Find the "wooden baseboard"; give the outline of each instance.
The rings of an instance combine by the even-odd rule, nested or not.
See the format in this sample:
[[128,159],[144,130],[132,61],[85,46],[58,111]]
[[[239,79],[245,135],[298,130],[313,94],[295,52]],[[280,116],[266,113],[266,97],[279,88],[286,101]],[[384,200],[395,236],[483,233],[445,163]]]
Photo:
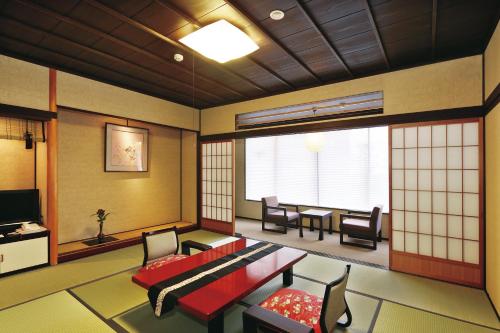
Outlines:
[[458,284],[471,287],[483,289],[484,288],[480,265],[478,265],[456,262],[429,257],[394,251],[391,252],[391,270],[412,274],[429,278]]
[[[58,262],[61,263],[82,258],[102,253],[107,252],[126,247],[139,244],[143,241],[141,237],[134,237],[129,239],[119,240],[94,246],[69,252],[58,254]],[[193,225],[179,228],[178,233],[180,234],[196,230],[198,229],[198,225],[194,224]]]

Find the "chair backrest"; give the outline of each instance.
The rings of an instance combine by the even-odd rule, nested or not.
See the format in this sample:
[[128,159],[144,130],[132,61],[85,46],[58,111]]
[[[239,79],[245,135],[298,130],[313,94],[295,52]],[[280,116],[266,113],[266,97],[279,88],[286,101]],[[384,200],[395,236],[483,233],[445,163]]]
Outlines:
[[179,246],[178,239],[177,231],[176,227],[171,228],[147,232],[142,232],[142,236],[144,251],[144,257],[143,266],[146,266],[147,263],[156,259],[167,256],[173,254],[177,254]]
[[370,216],[370,226],[371,228],[375,228],[377,232],[381,230],[382,217],[383,205],[378,205],[374,207]]
[[344,273],[340,278],[332,282],[326,286],[320,317],[320,325],[323,332],[333,332],[338,320],[347,311],[349,311],[345,299],[345,292],[349,275],[351,265],[346,265]]
[[262,211],[263,217],[267,216],[268,213],[271,213],[277,211],[273,209],[269,209],[266,207],[275,207],[279,206],[279,202],[277,196],[270,196],[268,197],[264,197],[261,199],[262,203]]

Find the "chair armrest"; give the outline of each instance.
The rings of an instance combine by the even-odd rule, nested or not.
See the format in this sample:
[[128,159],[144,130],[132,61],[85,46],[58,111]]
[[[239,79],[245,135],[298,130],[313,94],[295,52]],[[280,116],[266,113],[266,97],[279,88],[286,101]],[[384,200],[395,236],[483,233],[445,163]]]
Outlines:
[[[287,216],[287,209],[286,207],[272,206],[268,206],[265,208],[270,209],[280,210],[284,212],[283,216]],[[267,210],[266,213],[267,215]]]
[[371,215],[371,211],[363,211],[351,210],[347,210],[347,214],[354,214],[352,213],[356,214],[367,215]]
[[349,214],[340,214],[340,223],[342,223],[345,218],[352,218],[357,219],[370,220],[370,216],[361,215]]
[[299,205],[295,204],[281,203],[278,205],[293,207],[295,208],[296,212],[299,212]]
[[196,249],[201,251],[205,251],[213,248],[212,247],[212,246],[194,241],[192,240],[185,240],[187,241],[183,241],[181,245],[182,250],[182,254],[189,255],[190,255],[190,250],[191,248]]
[[243,319],[244,333],[255,333],[260,332],[259,328],[261,327],[270,329],[274,332],[293,333],[314,333],[313,328],[305,325],[274,312],[263,308],[257,305],[254,305],[243,312]]

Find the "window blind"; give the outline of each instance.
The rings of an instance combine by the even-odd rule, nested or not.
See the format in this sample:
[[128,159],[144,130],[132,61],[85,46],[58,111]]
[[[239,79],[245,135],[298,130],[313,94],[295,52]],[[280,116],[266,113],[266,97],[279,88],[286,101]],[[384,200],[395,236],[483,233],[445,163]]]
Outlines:
[[262,197],[276,195],[282,202],[313,206],[360,210],[371,210],[376,204],[384,204],[384,211],[388,211],[388,127],[368,128],[325,132],[323,138],[325,144],[319,152],[309,151],[306,146],[305,134],[288,135],[246,139],[246,200],[261,200]]

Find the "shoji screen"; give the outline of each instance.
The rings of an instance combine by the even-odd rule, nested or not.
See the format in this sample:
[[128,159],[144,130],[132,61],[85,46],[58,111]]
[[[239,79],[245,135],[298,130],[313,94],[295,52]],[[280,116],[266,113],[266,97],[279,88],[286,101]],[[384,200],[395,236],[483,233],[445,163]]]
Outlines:
[[482,288],[483,280],[483,188],[482,184],[483,166],[483,158],[482,119],[466,119],[392,126],[390,135],[391,209],[391,245],[390,264],[392,269]]
[[207,229],[232,235],[234,232],[234,224],[235,220],[234,207],[234,141],[205,142],[201,144],[201,218],[201,227]]

